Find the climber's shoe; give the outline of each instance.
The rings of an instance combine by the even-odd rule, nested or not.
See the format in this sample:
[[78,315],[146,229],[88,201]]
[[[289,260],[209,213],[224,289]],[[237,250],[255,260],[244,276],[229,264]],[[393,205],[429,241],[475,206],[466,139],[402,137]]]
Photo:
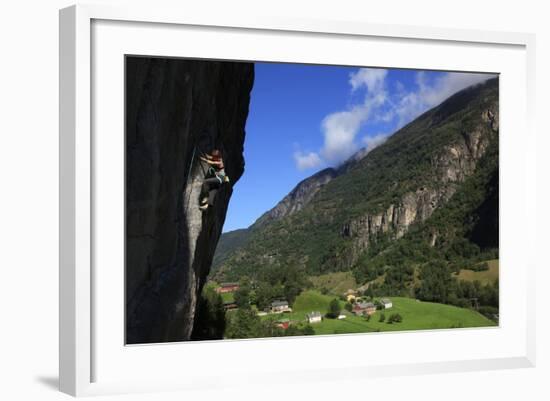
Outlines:
[[199,208],[200,210],[204,211],[208,208],[208,204],[206,202],[204,205],[200,205]]

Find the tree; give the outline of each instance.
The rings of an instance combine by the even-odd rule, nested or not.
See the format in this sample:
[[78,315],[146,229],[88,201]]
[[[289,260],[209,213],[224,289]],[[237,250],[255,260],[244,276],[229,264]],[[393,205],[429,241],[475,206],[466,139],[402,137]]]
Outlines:
[[260,282],[257,287],[255,292],[256,294],[256,304],[259,310],[263,310],[267,309],[270,305],[273,298],[274,300],[274,295],[272,287],[269,283],[265,282]]
[[227,325],[225,336],[233,339],[254,338],[265,337],[271,334],[267,332],[261,320],[254,311],[249,308],[247,309],[240,309],[232,313]]
[[345,307],[346,310],[350,312],[352,311],[353,307],[353,305],[349,302],[347,302],[344,307]]
[[402,322],[402,318],[400,314],[396,313],[390,315],[387,321],[388,324],[397,323],[398,323]]
[[374,299],[374,289],[372,284],[369,284],[366,293],[368,294],[366,294],[371,300]]
[[203,289],[197,301],[197,305],[196,309],[195,318],[191,339],[196,340],[201,340],[222,339],[223,337],[226,326],[225,312],[222,297],[215,291],[213,286],[207,285]]
[[443,261],[431,261],[422,267],[420,279],[422,280],[417,296],[418,298],[423,300],[436,302],[447,303],[450,292],[453,286],[453,280],[449,267]]
[[339,316],[341,309],[340,303],[338,299],[334,298],[329,304],[328,313],[327,312],[327,317],[332,318],[336,318]]
[[302,334],[305,335],[314,335],[315,333],[314,329],[313,328],[310,324],[307,324],[302,330]]
[[297,336],[308,335],[312,335],[316,334],[312,326],[308,324],[304,326],[300,327],[295,325],[291,325],[285,330],[281,331],[281,336]]
[[234,300],[238,308],[243,309],[250,309],[250,287],[241,285],[234,295]]
[[383,313],[381,313],[379,320],[379,322],[384,322],[385,320],[385,314]]

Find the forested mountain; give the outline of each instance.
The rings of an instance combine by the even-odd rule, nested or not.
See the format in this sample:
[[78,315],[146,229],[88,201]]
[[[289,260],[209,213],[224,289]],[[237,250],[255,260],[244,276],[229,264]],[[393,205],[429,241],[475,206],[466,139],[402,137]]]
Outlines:
[[213,265],[213,278],[219,280],[237,280],[243,276],[254,278],[271,271],[292,269],[310,276],[337,271],[353,271],[358,282],[363,283],[379,279],[379,284],[391,290],[409,291],[421,277],[431,276],[430,271],[440,269],[453,270],[476,265],[481,261],[498,257],[498,77],[456,93],[439,105],[423,114],[393,134],[386,142],[362,157],[354,157],[339,168],[323,170],[303,181],[273,209],[267,212],[248,229],[222,235]]

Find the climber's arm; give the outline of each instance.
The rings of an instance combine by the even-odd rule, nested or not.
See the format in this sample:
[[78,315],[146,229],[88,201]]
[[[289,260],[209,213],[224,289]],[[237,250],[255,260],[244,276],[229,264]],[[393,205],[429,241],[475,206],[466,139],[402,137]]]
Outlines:
[[222,161],[218,161],[212,160],[207,154],[206,157],[200,157],[203,161],[211,165],[218,166],[220,167],[223,166],[223,162]]

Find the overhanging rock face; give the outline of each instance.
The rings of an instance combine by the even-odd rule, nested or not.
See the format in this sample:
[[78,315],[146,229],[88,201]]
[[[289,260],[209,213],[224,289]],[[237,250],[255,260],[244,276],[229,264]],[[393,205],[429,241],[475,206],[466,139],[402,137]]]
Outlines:
[[[253,64],[247,63],[128,57],[126,61],[126,341],[130,344],[187,340],[191,336],[197,298],[206,279],[223,225],[233,186],[244,171],[243,147],[245,127],[254,75]],[[214,207],[203,213],[198,208],[199,194],[206,167],[199,162],[200,151],[208,152],[217,147],[222,151],[227,173],[231,179],[231,184],[225,184],[217,196]]]

